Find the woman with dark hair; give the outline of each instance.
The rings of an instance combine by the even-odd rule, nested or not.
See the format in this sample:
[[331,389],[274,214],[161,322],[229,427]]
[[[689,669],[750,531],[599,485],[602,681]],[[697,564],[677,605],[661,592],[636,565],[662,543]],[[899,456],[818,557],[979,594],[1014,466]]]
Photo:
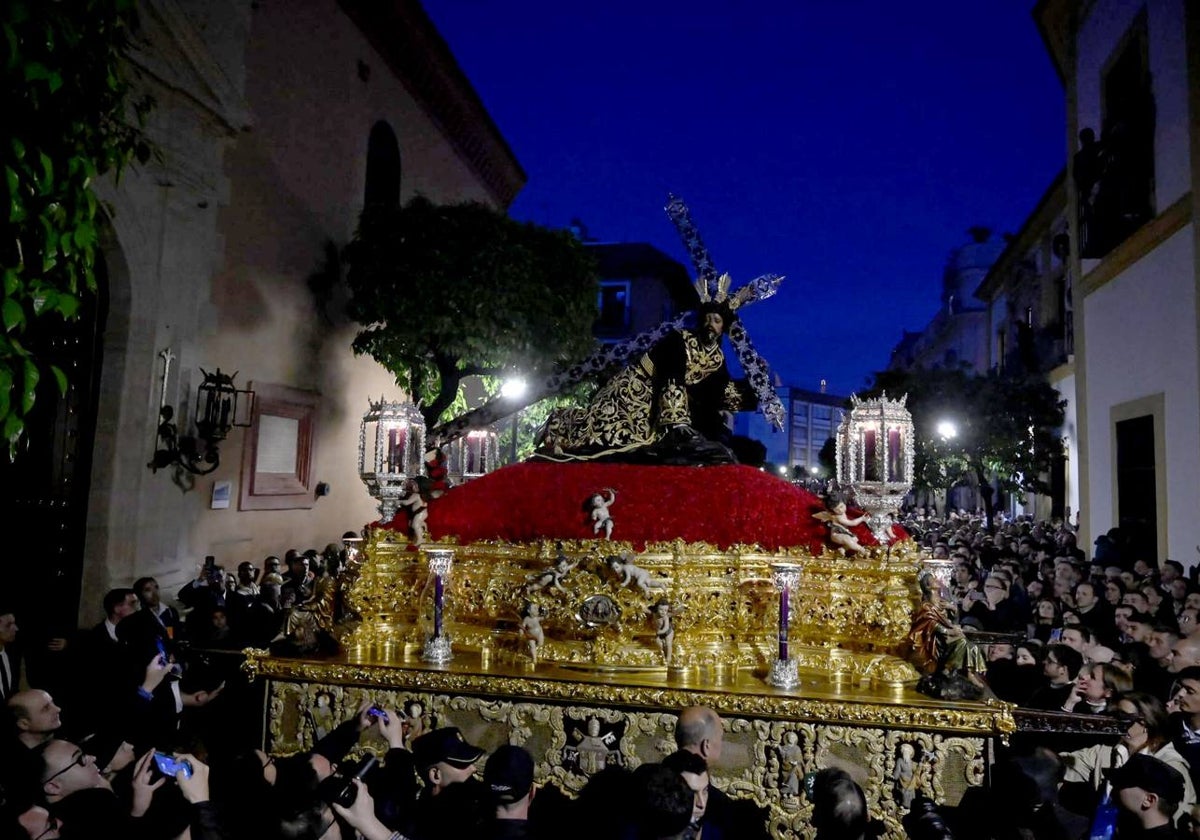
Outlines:
[[1118,578],[1111,578],[1106,581],[1104,587],[1104,599],[1110,606],[1115,607],[1121,604],[1126,593],[1126,589],[1124,583]]
[[1029,638],[1035,638],[1044,644],[1050,643],[1053,631],[1062,627],[1061,610],[1057,600],[1049,597],[1042,597],[1036,601],[1027,634]]
[[1117,695],[1113,713],[1127,725],[1125,731],[1116,747],[1103,744],[1060,754],[1066,767],[1065,782],[1090,782],[1098,792],[1105,783],[1104,770],[1122,765],[1133,755],[1141,753],[1155,757],[1177,770],[1184,779],[1185,794],[1176,816],[1185,812],[1196,802],[1195,790],[1191,781],[1189,765],[1171,743],[1168,724],[1168,715],[1162,702],[1150,694],[1135,691]]

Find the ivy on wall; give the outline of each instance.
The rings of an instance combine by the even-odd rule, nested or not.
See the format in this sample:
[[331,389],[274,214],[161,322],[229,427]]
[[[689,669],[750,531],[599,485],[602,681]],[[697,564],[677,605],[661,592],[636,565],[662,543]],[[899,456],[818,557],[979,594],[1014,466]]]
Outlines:
[[100,203],[93,189],[97,179],[110,173],[117,177],[132,160],[147,161],[152,152],[140,129],[152,104],[147,96],[135,101],[131,93],[130,65],[122,60],[136,36],[135,0],[0,0],[0,62],[4,76],[0,109],[6,129],[0,134],[0,166],[4,167],[0,209],[0,269],[3,279],[0,307],[0,431],[13,457],[25,436],[26,420],[34,405],[39,383],[49,376],[62,394],[68,386],[67,375],[59,367],[41,362],[27,344],[32,328],[45,319],[76,319],[84,295],[95,293]]

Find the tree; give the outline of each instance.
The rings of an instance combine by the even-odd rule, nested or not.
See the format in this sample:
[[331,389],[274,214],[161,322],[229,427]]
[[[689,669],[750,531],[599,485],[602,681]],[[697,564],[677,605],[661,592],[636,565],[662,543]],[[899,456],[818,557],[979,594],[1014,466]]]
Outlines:
[[17,452],[44,373],[50,373],[61,394],[69,383],[62,369],[39,362],[29,340],[36,327],[57,318],[76,319],[83,295],[94,293],[98,202],[92,187],[97,178],[111,171],[118,174],[132,159],[148,160],[151,150],[138,128],[151,105],[148,99],[132,102],[124,59],[136,22],[134,0],[74,0],[70,3],[39,0],[0,0],[2,40],[4,140],[0,145],[0,161],[4,176],[0,191],[0,271],[4,275],[0,309],[0,425],[11,457]]
[[348,282],[352,295],[348,315],[364,326],[352,343],[356,353],[370,355],[388,369],[420,404],[427,426],[435,425],[455,399],[464,377],[517,374],[533,380],[586,356],[593,345],[591,329],[597,314],[597,284],[594,261],[578,240],[565,231],[555,231],[515,221],[478,202],[439,206],[419,196],[400,208],[374,207],[364,210],[354,239],[347,248]]
[[[1025,492],[1050,493],[1050,488],[1045,479],[1054,458],[1062,452],[1061,429],[1066,402],[1046,381],[1022,375],[1004,375],[994,371],[979,377],[960,370],[940,370],[886,371],[875,374],[871,397],[884,392],[895,398],[907,393],[916,433],[915,446],[914,483],[917,488],[948,489],[967,480],[977,486],[984,505],[989,530],[993,527],[995,508],[993,481],[1000,490],[1013,493],[1023,500]],[[954,429],[940,427],[948,422]]]

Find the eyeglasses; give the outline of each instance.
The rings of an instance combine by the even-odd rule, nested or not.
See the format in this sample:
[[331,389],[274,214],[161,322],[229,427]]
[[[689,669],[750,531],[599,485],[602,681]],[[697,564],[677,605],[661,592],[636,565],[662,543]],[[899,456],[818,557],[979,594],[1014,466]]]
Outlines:
[[70,763],[65,767],[43,780],[43,786],[49,783],[58,777],[64,774],[76,766],[84,766],[88,756],[80,749],[75,755]]
[[57,818],[52,816],[47,817],[46,827],[40,833],[33,838],[33,840],[40,840],[48,834],[60,828],[60,824]]

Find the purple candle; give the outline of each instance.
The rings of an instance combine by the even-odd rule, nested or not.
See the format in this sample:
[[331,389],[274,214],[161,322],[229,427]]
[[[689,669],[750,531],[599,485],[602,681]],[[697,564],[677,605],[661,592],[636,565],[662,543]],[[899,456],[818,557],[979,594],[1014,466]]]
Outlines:
[[778,638],[779,652],[778,656],[780,660],[787,660],[789,657],[788,638],[789,624],[789,586],[785,584],[780,591],[780,609]]

